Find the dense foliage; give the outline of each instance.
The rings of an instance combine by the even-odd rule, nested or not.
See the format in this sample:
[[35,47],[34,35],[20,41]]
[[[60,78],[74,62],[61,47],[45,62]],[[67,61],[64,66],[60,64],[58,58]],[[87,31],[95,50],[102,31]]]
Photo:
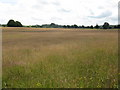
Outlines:
[[[107,22],[106,22],[102,25],[98,25],[97,23],[94,27],[93,25],[89,26],[85,26],[83,25],[79,26],[75,24],[73,25],[60,25],[53,23],[49,24],[37,25],[29,25],[27,26],[25,24],[24,27],[29,27],[43,28],[83,28],[88,29],[86,28],[91,29],[115,29],[120,28],[120,27],[119,23],[118,25],[111,25]],[[0,26],[7,27],[23,27],[23,24],[22,26],[21,22],[12,20],[9,20],[7,24],[0,24]]]
[[12,20],[9,20],[7,24],[8,27],[22,27],[22,26],[21,22]]

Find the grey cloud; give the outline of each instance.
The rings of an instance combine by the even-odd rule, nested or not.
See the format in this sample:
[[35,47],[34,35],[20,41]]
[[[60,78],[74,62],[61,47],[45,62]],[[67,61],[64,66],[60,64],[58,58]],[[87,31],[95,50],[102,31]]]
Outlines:
[[60,6],[60,3],[58,2],[52,2],[53,5]]
[[32,17],[33,20],[38,21],[43,21],[43,19]]
[[50,5],[60,6],[60,3],[56,1],[57,2],[50,2],[42,0],[38,0],[40,1],[37,1],[36,5],[32,6],[34,8],[38,8],[36,9],[41,8],[43,8],[41,7],[45,5],[49,5],[52,4]]
[[91,9],[89,10],[91,15],[94,15],[94,13]]
[[41,4],[49,4],[49,2],[43,1],[41,1]]
[[46,0],[38,0],[37,3],[40,4],[46,5],[47,4],[52,4],[58,6],[61,4],[57,1],[51,2],[47,1],[49,0],[44,1]]
[[5,22],[0,24],[2,24],[6,23],[7,20],[3,19],[0,18],[0,22]]
[[71,10],[67,10],[67,9],[62,8],[57,10],[60,12],[64,12],[67,13],[71,12]]
[[111,17],[109,18],[113,21],[118,21],[118,18],[120,21],[120,16],[119,18],[117,17]]
[[42,6],[38,5],[33,5],[32,8],[39,9],[37,8],[42,8]]
[[62,18],[54,17],[53,16],[50,20],[56,21],[57,20],[62,20]]
[[37,4],[42,4],[45,5],[50,3],[44,0],[37,0]]
[[32,6],[32,7],[36,9],[43,8],[44,4],[45,5],[50,3],[43,0],[37,0],[36,4]]
[[89,16],[87,17],[94,18],[103,18],[108,17],[112,15],[112,12],[108,11],[106,11],[97,16]]
[[14,5],[18,2],[15,0],[0,0],[0,2],[9,4]]
[[99,6],[98,9],[104,9],[104,7],[103,6]]

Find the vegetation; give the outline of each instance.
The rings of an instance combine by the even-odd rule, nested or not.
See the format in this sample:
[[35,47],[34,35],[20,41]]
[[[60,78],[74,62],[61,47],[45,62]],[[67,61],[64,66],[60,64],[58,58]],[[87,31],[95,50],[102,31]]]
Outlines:
[[90,25],[92,26],[83,26],[85,25],[79,26],[75,24],[73,25],[59,25],[54,23],[48,24],[38,25],[34,25],[24,26],[18,21],[15,22],[14,20],[9,20],[6,26],[6,24],[1,24],[0,26],[7,27],[23,27],[21,26],[25,27],[29,27],[42,28],[80,28],[85,29],[83,28],[88,29],[116,29],[120,28],[120,25],[111,25],[107,22],[106,22],[102,25],[100,25],[96,24],[96,26]]
[[99,29],[100,27],[97,23],[96,26],[93,28]]
[[73,25],[59,25],[54,23],[48,24],[38,25],[26,26],[29,27],[44,28],[80,28],[85,29],[83,28],[88,29],[116,29],[120,28],[120,25],[108,25],[110,24],[106,22],[102,25],[100,25],[96,24],[96,26],[90,25],[92,26],[83,26],[85,25],[79,26],[75,24]]
[[14,20],[9,20],[7,24],[8,27],[22,27],[22,24],[18,21],[15,22]]
[[[3,28],[3,75],[2,84],[3,88],[117,88],[118,86],[118,48],[117,44],[118,42],[117,32],[113,30],[112,31],[108,31],[100,30],[102,31],[92,30],[85,30],[83,31],[79,29],[65,29],[65,30],[61,28],[56,29],[54,28],[49,29],[43,28],[11,28],[5,27],[7,28]],[[56,31],[63,31],[65,32],[33,32],[36,31]],[[27,32],[28,31],[34,31],[32,32]],[[26,32],[22,32],[22,31],[26,31]]]
[[109,29],[109,23],[105,22],[103,26],[103,29]]

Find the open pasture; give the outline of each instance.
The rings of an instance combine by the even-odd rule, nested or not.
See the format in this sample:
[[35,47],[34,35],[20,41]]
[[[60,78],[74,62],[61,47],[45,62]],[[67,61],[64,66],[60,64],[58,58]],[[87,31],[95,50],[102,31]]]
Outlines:
[[[2,28],[3,30],[3,53],[2,51],[3,57],[3,76],[2,85],[3,87],[12,88],[66,88],[114,88],[118,87],[118,34],[116,30],[86,30],[76,29],[48,28]],[[40,32],[42,31],[47,31],[45,32]]]

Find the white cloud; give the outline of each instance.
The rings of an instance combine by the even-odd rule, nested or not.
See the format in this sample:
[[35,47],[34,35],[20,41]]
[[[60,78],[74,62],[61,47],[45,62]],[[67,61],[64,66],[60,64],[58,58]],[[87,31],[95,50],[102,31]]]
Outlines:
[[0,15],[1,15],[0,19],[0,23],[7,23],[9,19],[12,19],[17,20],[23,23],[24,25],[39,24],[55,23],[60,24],[70,24],[87,25],[91,25],[91,24],[95,25],[96,23],[101,24],[102,24],[107,21],[108,22],[111,24],[117,24],[118,22],[116,17],[118,16],[118,9],[117,4],[118,6],[118,0],[11,0],[13,1],[7,0],[0,0]]
[[101,13],[101,14],[97,16],[91,15],[93,16],[87,16],[91,18],[96,18],[101,19],[99,18],[104,18],[108,17],[112,15],[112,12],[108,11],[105,11]]

